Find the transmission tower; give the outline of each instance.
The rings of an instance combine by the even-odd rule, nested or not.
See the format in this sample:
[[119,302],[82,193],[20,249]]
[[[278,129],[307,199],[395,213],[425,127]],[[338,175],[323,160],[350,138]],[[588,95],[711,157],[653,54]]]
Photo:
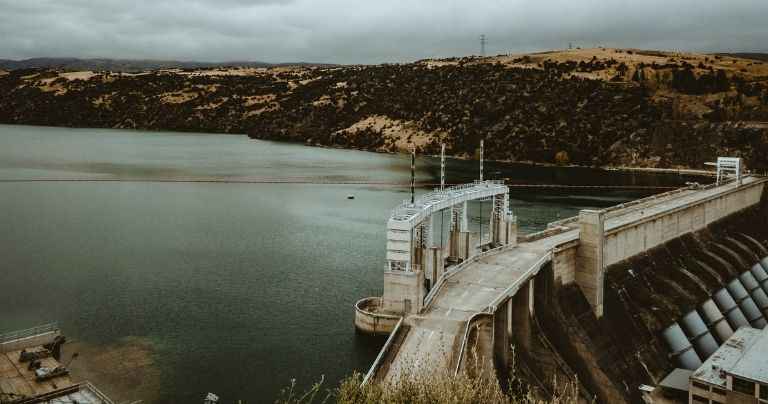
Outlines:
[[481,50],[481,56],[484,57],[486,56],[486,48],[487,38],[485,34],[481,34],[480,38]]

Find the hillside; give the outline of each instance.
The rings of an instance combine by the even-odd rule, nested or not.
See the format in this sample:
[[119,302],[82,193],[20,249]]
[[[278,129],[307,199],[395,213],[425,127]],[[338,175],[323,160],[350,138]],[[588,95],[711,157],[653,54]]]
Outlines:
[[437,153],[440,142],[446,142],[451,155],[472,156],[480,140],[485,138],[487,155],[492,159],[596,166],[629,165],[652,167],[697,167],[719,155],[744,155],[751,169],[768,170],[768,62],[717,55],[703,55],[597,48],[478,58],[459,58],[390,65],[318,67],[314,66],[169,69],[132,73],[106,71],[18,70],[0,73],[0,122],[79,127],[105,127],[233,133],[246,133],[255,138],[303,142],[308,144],[393,152],[406,150],[412,142],[424,153]]
[[740,53],[723,53],[718,55],[725,56],[729,56],[739,58],[751,59],[761,61],[768,61],[768,53],[744,52]]
[[117,59],[101,58],[82,59],[77,58],[33,58],[20,60],[0,59],[0,69],[8,70],[29,69],[61,69],[69,71],[84,70],[106,70],[118,72],[138,72],[147,70],[168,69],[176,69],[213,68],[223,66],[254,67],[269,67],[289,65],[298,65],[311,66],[323,64],[297,63],[290,64],[282,63],[271,63],[256,61],[201,62],[196,61],[150,60]]

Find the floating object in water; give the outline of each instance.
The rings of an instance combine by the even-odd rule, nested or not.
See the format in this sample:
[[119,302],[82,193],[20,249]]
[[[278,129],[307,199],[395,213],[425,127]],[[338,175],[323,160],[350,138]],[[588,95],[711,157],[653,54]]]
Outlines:
[[347,197],[348,200],[352,200],[355,199],[355,196],[351,194],[348,194]]

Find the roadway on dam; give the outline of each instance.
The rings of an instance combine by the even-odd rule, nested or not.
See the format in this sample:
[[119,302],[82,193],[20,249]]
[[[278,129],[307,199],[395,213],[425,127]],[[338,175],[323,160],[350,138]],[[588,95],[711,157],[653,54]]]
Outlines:
[[409,374],[450,370],[457,354],[466,323],[475,313],[485,311],[492,302],[514,284],[528,279],[530,270],[556,246],[578,238],[578,230],[574,229],[554,236],[519,245],[481,258],[447,280],[438,292],[427,309],[422,314],[409,316],[405,320],[411,328],[392,361],[382,380],[397,380],[404,371]]
[[[408,316],[404,321],[411,328],[398,348],[388,353],[377,379],[384,381],[396,380],[403,374],[413,374],[452,371],[455,366],[466,324],[474,314],[485,311],[503,295],[512,295],[508,288],[523,285],[538,269],[542,261],[556,247],[579,239],[578,222],[573,221],[561,232],[487,255],[468,265],[445,281],[429,304],[421,314]],[[688,188],[630,203],[608,210],[605,225],[605,232],[660,214],[689,206],[739,187],[735,182],[721,186],[703,189]],[[763,179],[748,177],[743,179],[745,185]]]

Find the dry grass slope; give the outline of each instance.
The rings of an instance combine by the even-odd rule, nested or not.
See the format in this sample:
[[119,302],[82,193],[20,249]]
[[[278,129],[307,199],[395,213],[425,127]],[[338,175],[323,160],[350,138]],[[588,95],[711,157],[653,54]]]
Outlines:
[[559,393],[547,399],[537,398],[531,393],[508,394],[502,391],[497,383],[478,378],[472,378],[465,375],[454,376],[444,375],[433,375],[417,377],[405,377],[393,385],[370,384],[360,388],[362,375],[354,374],[341,382],[337,388],[323,391],[323,383],[319,382],[306,392],[296,392],[292,386],[283,391],[283,396],[276,400],[276,404],[309,404],[326,403],[349,404],[372,404],[376,403],[395,404],[403,403],[422,404],[466,404],[470,403],[485,404],[495,403],[502,404],[574,404],[578,402],[577,395],[572,385],[565,386]]

